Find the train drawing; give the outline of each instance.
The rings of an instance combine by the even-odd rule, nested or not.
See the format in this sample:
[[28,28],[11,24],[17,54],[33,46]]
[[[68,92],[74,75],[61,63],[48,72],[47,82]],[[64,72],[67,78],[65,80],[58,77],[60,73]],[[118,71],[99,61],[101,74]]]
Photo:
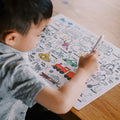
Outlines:
[[65,75],[63,76],[69,80],[75,75],[75,73],[69,70],[71,69],[67,67],[63,67],[61,62],[60,64],[52,65],[52,67],[58,71],[60,71],[58,72]]

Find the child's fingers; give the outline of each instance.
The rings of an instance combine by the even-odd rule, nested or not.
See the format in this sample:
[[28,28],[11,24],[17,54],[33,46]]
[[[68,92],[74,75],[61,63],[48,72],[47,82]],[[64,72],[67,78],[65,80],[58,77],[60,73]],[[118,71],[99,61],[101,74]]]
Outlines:
[[88,57],[92,54],[90,53],[86,53],[88,54],[83,55],[83,57]]
[[80,56],[80,58],[83,57],[82,58],[86,57],[95,56],[97,59],[99,55],[99,51],[95,50],[97,51],[94,51],[90,53],[88,53],[82,56]]
[[94,52],[90,53],[96,57],[100,56],[99,55],[99,51],[95,50],[97,51],[92,51]]

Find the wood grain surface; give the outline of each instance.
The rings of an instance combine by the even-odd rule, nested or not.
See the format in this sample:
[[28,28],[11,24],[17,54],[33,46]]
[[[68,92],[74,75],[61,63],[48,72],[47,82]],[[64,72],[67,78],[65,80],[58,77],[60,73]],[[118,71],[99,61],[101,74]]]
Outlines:
[[[60,13],[68,17],[84,27],[88,29],[98,35],[104,34],[106,40],[110,42],[115,45],[115,46],[120,47],[120,0],[52,0],[54,7],[54,13],[53,15],[59,14]],[[74,114],[83,120],[120,120],[120,84],[119,84],[109,91],[82,109],[78,111],[73,108],[71,110]],[[68,119],[71,120],[72,118],[68,116]],[[75,120],[77,119],[73,117],[73,120]],[[67,118],[63,119],[66,120],[67,120]]]

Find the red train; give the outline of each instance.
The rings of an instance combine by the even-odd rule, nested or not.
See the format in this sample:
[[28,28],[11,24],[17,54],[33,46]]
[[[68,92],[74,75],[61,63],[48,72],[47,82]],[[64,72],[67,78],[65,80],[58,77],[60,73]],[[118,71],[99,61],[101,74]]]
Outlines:
[[67,73],[63,76],[69,80],[73,77],[75,73],[71,71],[70,70],[68,67],[64,67],[63,68],[62,63],[54,65],[51,66],[62,74]]

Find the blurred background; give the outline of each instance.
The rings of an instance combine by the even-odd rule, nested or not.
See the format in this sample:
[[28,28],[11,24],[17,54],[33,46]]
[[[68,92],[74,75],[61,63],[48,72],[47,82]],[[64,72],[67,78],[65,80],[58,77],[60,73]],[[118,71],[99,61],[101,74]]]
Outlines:
[[79,24],[93,32],[98,35],[104,34],[106,40],[112,43],[118,47],[120,47],[120,0],[52,0],[54,7],[54,14],[52,15],[55,15],[60,13],[70,18]]

